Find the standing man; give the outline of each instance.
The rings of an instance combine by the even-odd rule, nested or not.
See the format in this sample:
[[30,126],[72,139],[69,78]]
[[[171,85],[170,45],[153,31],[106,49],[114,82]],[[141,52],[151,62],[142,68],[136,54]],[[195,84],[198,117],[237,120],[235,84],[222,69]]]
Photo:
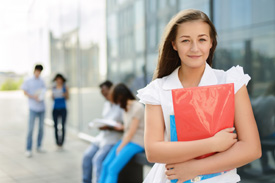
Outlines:
[[40,78],[40,75],[43,69],[43,65],[36,65],[34,69],[34,76],[28,79],[23,83],[22,88],[24,90],[24,94],[28,97],[29,109],[29,120],[28,124],[27,143],[26,152],[25,154],[28,158],[32,156],[32,137],[35,120],[36,117],[40,118],[39,119],[39,126],[37,142],[37,152],[44,152],[41,148],[41,146],[43,135],[44,118],[45,114],[45,107],[44,98],[46,89],[44,81]]

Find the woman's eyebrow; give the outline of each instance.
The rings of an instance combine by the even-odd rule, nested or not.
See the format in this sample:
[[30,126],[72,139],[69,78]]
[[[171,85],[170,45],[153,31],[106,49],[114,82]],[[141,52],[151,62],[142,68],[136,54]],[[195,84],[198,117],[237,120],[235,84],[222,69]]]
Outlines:
[[190,38],[190,36],[185,35],[181,35],[183,36],[180,36],[180,38],[185,37]]
[[201,34],[197,37],[204,37],[202,36],[210,37],[206,34]]
[[[187,35],[183,35],[178,38],[189,38],[191,37]],[[202,36],[210,37],[206,34],[201,34],[197,36],[200,37],[204,37]]]

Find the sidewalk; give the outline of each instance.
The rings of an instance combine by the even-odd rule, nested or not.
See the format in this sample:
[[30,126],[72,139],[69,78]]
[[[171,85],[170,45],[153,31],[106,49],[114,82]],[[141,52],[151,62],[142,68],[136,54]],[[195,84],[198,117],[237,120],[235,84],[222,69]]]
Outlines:
[[[19,94],[13,96],[9,94],[8,96],[0,96],[0,183],[76,183],[81,182],[81,164],[82,154],[89,144],[81,140],[74,134],[69,132],[67,133],[64,151],[58,151],[55,145],[53,128],[45,125],[44,132],[44,137],[43,146],[47,153],[40,154],[33,150],[33,156],[30,158],[26,158],[24,154],[25,152],[28,111],[25,99],[21,97],[17,97]],[[33,144],[35,149],[37,134],[37,127],[36,125],[33,137]]]
[[[55,144],[53,127],[45,126],[43,146],[47,152],[42,154],[33,151],[33,157],[27,159],[24,154],[25,152],[28,114],[28,107],[23,93],[9,93],[5,94],[0,92],[0,183],[81,183],[81,164],[83,152],[89,145],[88,143],[81,140],[73,133],[67,130],[66,140],[64,148],[64,151],[58,151]],[[268,175],[262,176],[259,160],[257,160],[252,163],[252,169],[245,170],[248,174],[241,175],[242,179],[241,183],[275,183],[275,175]],[[33,136],[33,146],[35,150],[37,134],[37,126],[35,126],[35,130]],[[275,168],[274,161],[271,164]]]

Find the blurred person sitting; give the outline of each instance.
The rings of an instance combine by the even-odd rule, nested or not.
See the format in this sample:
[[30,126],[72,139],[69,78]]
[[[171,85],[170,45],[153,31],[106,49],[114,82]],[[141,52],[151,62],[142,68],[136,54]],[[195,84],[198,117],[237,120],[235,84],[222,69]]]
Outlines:
[[44,152],[41,147],[42,145],[43,131],[45,111],[45,105],[44,101],[45,93],[46,89],[44,81],[40,78],[40,75],[43,69],[43,66],[39,64],[35,66],[34,71],[34,75],[30,78],[25,81],[24,82],[21,87],[23,89],[24,93],[28,98],[29,110],[29,120],[28,124],[27,143],[26,151],[25,155],[30,158],[32,155],[32,138],[35,119],[37,116],[39,119],[39,125],[37,141],[37,152]]
[[[94,142],[92,142],[90,147],[86,150],[84,154],[82,163],[83,183],[91,183],[92,179],[97,183],[99,182],[99,178],[101,170],[103,160],[104,160],[108,153],[114,145],[116,143],[121,139],[122,133],[120,127],[119,129],[107,126],[99,127],[100,133],[96,137]],[[101,90],[101,94],[105,97],[106,100],[104,104],[102,115],[103,119],[108,119],[113,120],[121,124],[122,122],[122,114],[123,110],[119,106],[112,103],[110,99],[110,91],[113,84],[109,81],[105,81],[99,85]]]
[[113,102],[119,105],[124,110],[123,117],[124,127],[124,131],[122,139],[113,147],[107,156],[104,161],[100,178],[100,183],[116,183],[118,179],[118,176],[123,167],[129,162],[134,155],[140,152],[144,152],[144,106],[136,100],[134,96],[130,90],[123,84],[118,84],[113,88],[112,95]]
[[[55,81],[55,84],[52,89],[52,98],[54,101],[53,109],[52,113],[54,122],[55,134],[56,143],[59,148],[62,148],[65,138],[65,129],[67,113],[66,101],[69,97],[68,87],[65,85],[66,81],[66,80],[62,74],[56,74],[56,75],[53,80],[54,83]],[[58,129],[58,123],[59,125],[58,119],[61,118],[61,130]]]
[[[273,139],[275,143],[275,81],[273,81],[269,86],[264,94],[265,95],[259,96],[259,97],[252,101],[252,105],[254,114],[257,124],[259,131],[259,133],[261,140],[266,140]],[[270,166],[269,161],[270,163],[268,156],[268,151],[264,149],[262,149],[262,156],[260,159],[261,164],[263,173],[266,174],[275,174],[275,169]]]

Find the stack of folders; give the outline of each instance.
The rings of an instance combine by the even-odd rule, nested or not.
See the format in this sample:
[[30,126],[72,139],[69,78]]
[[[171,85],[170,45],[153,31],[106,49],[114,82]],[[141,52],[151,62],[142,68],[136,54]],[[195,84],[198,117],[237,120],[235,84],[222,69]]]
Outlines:
[[[218,132],[223,129],[233,127],[234,123],[234,83],[228,84],[222,84],[216,85],[195,87],[189,88],[176,89],[172,90],[173,105],[174,109],[174,115],[170,115],[170,127],[171,141],[191,141],[208,138],[214,136]],[[207,157],[213,155],[213,153],[195,158],[199,159]],[[171,183],[177,182],[177,180],[172,180]]]

